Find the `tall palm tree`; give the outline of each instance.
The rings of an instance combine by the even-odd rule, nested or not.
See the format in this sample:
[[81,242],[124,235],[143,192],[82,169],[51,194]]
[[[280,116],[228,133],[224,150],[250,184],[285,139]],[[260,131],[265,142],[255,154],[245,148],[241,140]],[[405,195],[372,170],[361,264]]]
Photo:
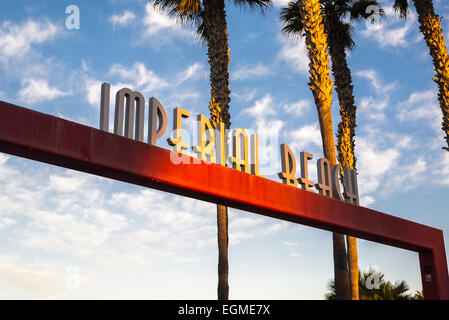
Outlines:
[[[210,85],[211,85],[209,106],[211,123],[215,129],[219,123],[223,123],[228,130],[231,126],[229,109],[230,97],[228,64],[230,60],[226,17],[225,0],[148,0],[158,7],[167,10],[171,15],[176,17],[182,22],[191,22],[197,26],[197,33],[207,47],[208,60],[210,67]],[[228,272],[228,211],[226,206],[217,205],[217,227],[218,249],[218,283],[217,292],[219,300],[228,300],[229,295]],[[263,11],[271,2],[271,0],[233,0],[234,4],[240,6],[248,6],[253,9],[258,8]]]
[[[418,291],[413,295],[407,293],[409,287],[405,280],[393,282],[384,280],[384,274],[371,270],[358,274],[360,300],[422,300],[423,296],[422,291]],[[335,300],[335,284],[333,280],[331,280],[328,285],[329,292],[324,295],[327,300]],[[373,287],[366,284],[370,283],[372,286],[375,278],[379,285]]]
[[443,116],[442,125],[442,129],[446,135],[445,139],[448,146],[442,148],[449,152],[449,57],[445,42],[441,25],[441,18],[434,12],[433,0],[395,0],[393,7],[399,13],[401,18],[406,19],[409,7],[409,2],[413,2],[415,6],[418,16],[418,20],[420,24],[420,30],[423,35],[430,52],[433,62],[434,68],[436,73],[433,79],[437,84],[439,88],[438,97]]
[[[380,14],[384,13],[377,0],[321,0],[321,5],[325,32],[328,36],[328,46],[332,64],[332,70],[339,102],[341,120],[338,126],[337,143],[338,160],[342,167],[348,167],[352,169],[356,169],[356,158],[354,154],[355,145],[354,140],[356,124],[356,106],[354,101],[351,71],[348,66],[347,59],[346,50],[352,50],[355,44],[352,37],[353,25],[350,23],[368,17],[367,8],[373,5],[378,6]],[[281,19],[284,23],[283,32],[287,34],[303,35],[304,31],[304,25],[300,13],[301,0],[294,2],[290,2],[281,12]],[[357,246],[356,238],[347,236],[348,262],[350,275],[351,295],[353,300],[359,300],[358,283],[358,269]],[[342,184],[344,184],[343,168],[340,172]],[[349,21],[343,19],[349,15]]]
[[[288,33],[292,31],[293,25],[289,23],[294,20],[299,21],[301,28],[301,32],[305,37],[309,60],[309,64],[310,82],[308,83],[313,94],[318,113],[324,155],[329,161],[332,167],[336,164],[336,155],[331,112],[333,84],[329,72],[329,56],[327,51],[328,41],[323,20],[322,12],[319,0],[300,0],[295,3],[290,3],[288,7],[283,9],[281,13],[281,18],[286,24],[283,30]],[[336,290],[338,299],[350,299],[350,286],[344,235],[337,233],[333,233],[333,240],[334,274],[336,281]]]

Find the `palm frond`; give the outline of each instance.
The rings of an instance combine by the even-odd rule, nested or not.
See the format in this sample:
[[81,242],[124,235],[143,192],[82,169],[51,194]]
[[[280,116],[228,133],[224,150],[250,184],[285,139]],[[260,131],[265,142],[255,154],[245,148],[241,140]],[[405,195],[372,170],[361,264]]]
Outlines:
[[374,0],[360,0],[353,2],[353,3],[349,10],[350,15],[350,19],[354,21],[359,21],[363,19],[366,19],[372,15],[372,10],[368,10],[370,6],[375,6],[379,8],[379,15],[384,17],[385,13],[385,12],[381,5],[378,1]]
[[355,42],[353,41],[352,36],[354,28],[350,23],[346,23],[339,21],[341,22],[339,27],[340,33],[340,39],[339,39],[346,49],[353,50],[355,46]]
[[332,1],[328,0],[324,0],[323,2],[325,7],[332,7],[333,12],[335,12],[337,16],[342,17],[343,17],[348,13],[351,6],[351,4],[352,0],[336,0]]
[[235,5],[240,7],[243,8],[249,7],[251,9],[260,9],[263,13],[272,3],[272,1],[270,0],[233,0],[233,1]]
[[400,18],[404,19],[407,18],[408,11],[409,7],[408,0],[395,0],[393,7],[396,12],[399,13]]
[[182,19],[187,18],[191,15],[201,10],[201,4],[200,0],[149,0],[149,2],[153,4],[156,8],[162,9],[168,11],[170,15],[182,18]]
[[302,0],[295,2],[289,2],[287,6],[281,9],[280,18],[281,21],[284,25],[281,31],[285,34],[293,34],[302,35],[304,31],[303,16],[301,10],[302,3],[301,5]]

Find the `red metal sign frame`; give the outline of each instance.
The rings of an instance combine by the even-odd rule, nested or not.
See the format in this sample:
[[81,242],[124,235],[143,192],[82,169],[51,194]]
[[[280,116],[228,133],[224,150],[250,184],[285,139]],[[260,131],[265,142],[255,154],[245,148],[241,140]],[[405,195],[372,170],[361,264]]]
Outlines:
[[[341,233],[384,244],[418,252],[425,299],[449,299],[449,280],[443,234],[441,230],[366,208],[353,205],[306,191],[215,164],[175,164],[169,159],[172,151],[126,138],[83,125],[0,101],[0,151],[5,153],[134,184],[219,204],[275,218],[335,232]],[[193,159],[184,155],[188,161]]]

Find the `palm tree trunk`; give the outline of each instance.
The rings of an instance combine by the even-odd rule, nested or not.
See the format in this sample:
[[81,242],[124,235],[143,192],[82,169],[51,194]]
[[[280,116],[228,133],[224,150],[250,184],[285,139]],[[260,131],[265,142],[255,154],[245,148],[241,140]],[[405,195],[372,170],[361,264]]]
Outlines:
[[228,65],[230,60],[229,55],[228,36],[227,31],[226,14],[224,4],[224,0],[204,0],[204,7],[205,12],[204,17],[204,22],[208,35],[208,55],[210,68],[211,100],[209,104],[211,124],[215,127],[218,122],[224,122],[226,129],[230,128],[231,123],[230,121],[229,106],[230,100],[229,77]]
[[[304,19],[304,27],[306,38],[306,44],[308,49],[310,81],[309,85],[314,97],[317,108],[320,126],[324,155],[333,167],[336,163],[335,144],[334,139],[331,110],[332,100],[332,90],[333,84],[329,74],[329,57],[327,51],[327,37],[324,31],[324,25],[322,19],[319,0],[303,0],[301,9]],[[336,293],[336,299],[350,299],[349,278],[344,235],[337,233],[333,233],[334,270]]]
[[433,60],[433,62],[436,74],[433,80],[438,84],[439,90],[438,96],[440,105],[443,115],[442,128],[446,135],[445,139],[448,147],[443,148],[449,152],[449,58],[445,42],[443,35],[443,31],[440,23],[442,18],[435,14],[432,0],[413,0],[416,8],[420,25],[420,30],[423,34]]
[[[216,129],[218,122],[224,122],[226,129],[230,128],[231,123],[230,121],[229,106],[230,98],[228,65],[229,63],[229,53],[227,27],[224,0],[204,0],[204,22],[207,34],[208,46],[208,55],[210,68],[211,98],[209,105],[211,123]],[[217,227],[218,249],[218,283],[217,294],[219,300],[228,300],[229,295],[228,274],[228,211],[226,206],[217,205]]]
[[218,253],[219,251],[218,260],[218,289],[217,287],[218,300],[228,300],[229,293],[228,276],[228,222],[227,207],[225,206],[217,205],[217,219],[218,241]]
[[[356,124],[356,108],[354,100],[351,72],[347,64],[344,42],[340,39],[340,35],[344,34],[345,30],[339,30],[341,23],[338,18],[334,19],[330,15],[326,25],[326,32],[329,36],[329,51],[332,63],[332,71],[334,76],[336,89],[340,106],[340,111],[341,121],[338,126],[337,143],[338,160],[341,166],[341,181],[344,183],[343,167],[355,168],[356,160],[354,153],[355,144],[354,140]],[[359,300],[359,279],[358,268],[357,245],[357,239],[347,235],[348,260],[350,279],[350,287],[352,300]]]

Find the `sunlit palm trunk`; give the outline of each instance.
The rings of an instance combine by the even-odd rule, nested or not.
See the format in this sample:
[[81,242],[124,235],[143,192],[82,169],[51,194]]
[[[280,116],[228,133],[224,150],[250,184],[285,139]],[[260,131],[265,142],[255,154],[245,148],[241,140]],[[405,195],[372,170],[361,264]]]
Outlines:
[[[329,17],[326,25],[327,33],[329,36],[328,40],[330,57],[332,62],[332,70],[334,77],[336,90],[340,106],[340,111],[341,121],[338,126],[337,141],[338,160],[342,167],[355,168],[356,160],[354,153],[355,144],[354,139],[356,124],[356,108],[354,100],[351,72],[347,64],[345,48],[340,36],[345,30],[339,30],[340,22],[337,16],[336,21]],[[349,268],[351,294],[352,300],[359,300],[359,279],[358,268],[357,245],[357,239],[347,235],[348,264]],[[340,173],[343,182],[343,169]]]
[[[204,23],[207,31],[208,47],[208,55],[210,67],[211,98],[209,107],[211,115],[210,119],[213,126],[216,127],[217,123],[223,122],[228,129],[231,125],[230,121],[229,106],[230,98],[228,65],[229,63],[229,52],[226,19],[226,14],[223,0],[204,0]],[[228,300],[229,295],[228,274],[228,212],[226,206],[217,205],[217,221],[218,255],[218,285],[217,292],[219,300]]]
[[[329,57],[327,51],[327,40],[322,19],[319,0],[303,0],[301,10],[304,16],[304,27],[308,52],[310,80],[309,85],[312,90],[319,117],[320,126],[324,155],[329,161],[332,166],[336,164],[335,144],[334,139],[331,110],[332,100],[332,89],[333,85],[329,73]],[[350,299],[349,280],[344,234],[333,233],[334,270],[336,291],[336,299]]]
[[420,25],[420,30],[423,34],[433,60],[433,62],[436,74],[433,80],[438,84],[439,90],[438,96],[440,105],[443,115],[442,128],[446,135],[445,139],[448,145],[445,149],[449,152],[449,58],[443,35],[443,31],[440,23],[441,19],[435,14],[432,0],[413,0],[418,14],[418,18]]

